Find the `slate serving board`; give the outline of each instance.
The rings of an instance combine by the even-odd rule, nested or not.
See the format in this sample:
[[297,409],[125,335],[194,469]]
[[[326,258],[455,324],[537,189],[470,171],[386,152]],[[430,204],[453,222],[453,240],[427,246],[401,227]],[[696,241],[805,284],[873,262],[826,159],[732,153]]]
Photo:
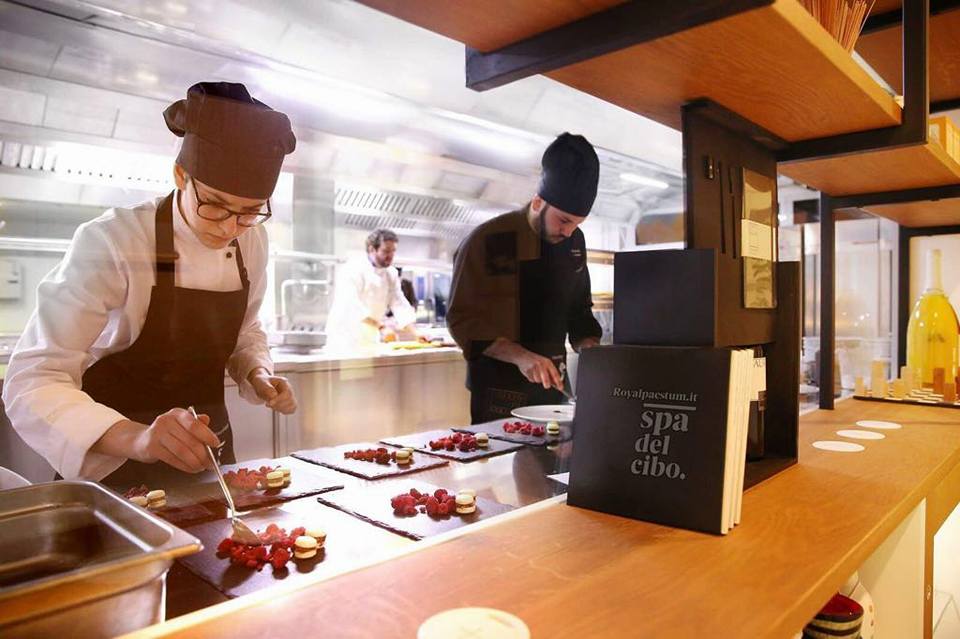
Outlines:
[[[192,572],[228,597],[235,597],[250,593],[283,581],[302,579],[314,571],[320,563],[328,562],[328,554],[333,554],[330,548],[330,530],[324,549],[318,552],[317,556],[308,560],[291,559],[283,569],[276,571],[268,564],[261,571],[231,564],[228,558],[218,556],[216,550],[220,541],[233,533],[229,520],[222,519],[188,527],[187,531],[201,540],[204,549],[200,552],[177,560]],[[289,531],[298,526],[311,524],[306,516],[285,511],[278,507],[270,507],[243,516],[244,521],[257,532],[262,531],[271,522]]]
[[388,465],[384,465],[352,459],[345,459],[343,455],[348,451],[384,447],[379,444],[363,443],[357,443],[331,447],[325,447],[298,451],[291,454],[295,458],[368,480],[373,480],[404,475],[447,465],[447,461],[423,455],[417,452],[413,452],[413,462],[407,466],[400,466],[392,462]]
[[560,424],[560,434],[556,436],[545,435],[541,437],[516,433],[508,433],[503,430],[503,425],[508,422],[525,421],[514,419],[505,419],[486,423],[454,427],[456,431],[475,434],[481,432],[485,432],[492,438],[519,444],[537,446],[545,446],[549,444],[558,443],[572,439],[572,430],[570,424]]
[[490,438],[488,448],[480,448],[471,452],[440,450],[430,450],[429,441],[453,435],[455,431],[450,428],[402,436],[395,436],[382,439],[381,443],[396,447],[411,447],[433,456],[460,461],[472,461],[519,450],[522,445],[497,439]]
[[[257,470],[262,465],[275,467],[285,466],[291,469],[291,483],[286,488],[249,491],[230,490],[238,510],[246,511],[342,488],[344,484],[341,477],[335,473],[300,462],[288,457],[275,459],[257,459],[220,467],[224,473],[244,467]],[[166,486],[150,486],[149,488],[163,488],[167,494],[167,507],[151,511],[169,522],[181,527],[196,523],[226,517],[226,504],[214,472],[208,471],[195,475],[187,476]]]
[[440,487],[427,483],[412,480],[372,486],[355,487],[318,496],[320,503],[336,508],[391,532],[416,540],[453,530],[512,510],[511,506],[478,496],[476,500],[477,510],[471,515],[451,515],[446,518],[434,518],[422,513],[412,516],[396,516],[390,503],[391,498],[412,488],[431,494]]

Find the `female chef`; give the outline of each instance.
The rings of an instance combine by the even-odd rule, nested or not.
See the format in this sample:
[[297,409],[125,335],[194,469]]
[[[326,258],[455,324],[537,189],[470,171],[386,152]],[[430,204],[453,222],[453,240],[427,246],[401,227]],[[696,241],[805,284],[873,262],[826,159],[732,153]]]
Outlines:
[[[257,317],[266,286],[267,234],[261,223],[271,217],[270,202],[284,156],[294,151],[296,141],[287,117],[252,98],[242,84],[199,83],[163,112],[166,126],[183,141],[174,169],[176,188],[171,194],[132,208],[116,208],[79,227],[63,260],[38,286],[36,308],[10,360],[2,398],[14,429],[64,477],[99,480],[117,487],[145,484],[154,486],[210,467],[206,446],[220,447],[221,461],[234,461],[232,434],[224,400],[224,370],[228,371],[247,400],[290,414],[297,405],[288,381],[274,375],[264,332]],[[187,409],[192,405],[200,415],[198,420]]]

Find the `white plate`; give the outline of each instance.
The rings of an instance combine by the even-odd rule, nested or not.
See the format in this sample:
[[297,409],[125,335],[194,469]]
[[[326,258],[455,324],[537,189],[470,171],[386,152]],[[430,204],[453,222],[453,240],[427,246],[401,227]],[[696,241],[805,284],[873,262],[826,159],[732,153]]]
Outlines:
[[894,430],[902,428],[899,423],[873,420],[861,420],[856,422],[856,425],[863,428],[867,428],[885,430]]
[[882,433],[873,431],[850,429],[836,431],[836,434],[840,436],[854,439],[871,440],[878,440],[883,439],[887,436]]
[[850,442],[830,440],[822,440],[813,442],[812,446],[819,449],[824,450],[838,452],[860,452],[866,449],[862,445]]
[[543,422],[556,421],[560,423],[568,423],[573,421],[575,408],[574,406],[567,404],[561,404],[559,405],[543,405],[520,407],[512,410],[511,415],[517,418],[533,422]]

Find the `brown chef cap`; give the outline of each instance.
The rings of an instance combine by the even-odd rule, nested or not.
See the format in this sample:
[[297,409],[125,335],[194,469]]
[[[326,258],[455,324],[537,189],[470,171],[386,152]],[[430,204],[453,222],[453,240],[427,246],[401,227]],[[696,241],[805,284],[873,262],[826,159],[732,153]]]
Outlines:
[[176,162],[188,173],[201,182],[225,193],[242,197],[264,199],[270,197],[275,187],[284,156],[295,150],[296,140],[287,116],[252,98],[243,84],[222,82],[206,82],[193,85],[187,92],[187,97],[172,104],[163,112],[166,125],[176,135],[184,139]]

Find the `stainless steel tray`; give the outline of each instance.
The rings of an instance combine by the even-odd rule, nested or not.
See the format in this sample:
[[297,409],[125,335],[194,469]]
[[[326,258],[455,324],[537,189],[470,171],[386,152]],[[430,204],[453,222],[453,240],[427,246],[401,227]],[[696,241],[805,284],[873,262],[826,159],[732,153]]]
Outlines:
[[45,635],[66,631],[67,636],[112,636],[163,620],[164,576],[175,558],[202,550],[201,541],[125,500],[97,483],[81,481],[59,481],[0,492],[0,636]]

